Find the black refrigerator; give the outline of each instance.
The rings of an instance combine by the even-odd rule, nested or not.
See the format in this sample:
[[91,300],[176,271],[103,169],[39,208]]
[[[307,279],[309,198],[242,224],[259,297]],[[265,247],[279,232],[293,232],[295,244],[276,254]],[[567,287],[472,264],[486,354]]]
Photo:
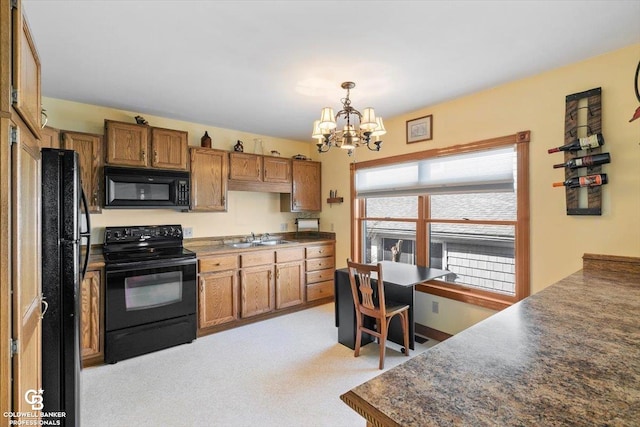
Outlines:
[[64,412],[66,416],[59,418],[62,426],[79,426],[79,395],[81,362],[80,343],[80,287],[88,262],[90,242],[90,227],[87,203],[81,187],[78,155],[74,150],[42,149],[41,171],[42,185],[41,203],[42,209],[42,291],[46,307],[42,320],[42,368],[43,412]]

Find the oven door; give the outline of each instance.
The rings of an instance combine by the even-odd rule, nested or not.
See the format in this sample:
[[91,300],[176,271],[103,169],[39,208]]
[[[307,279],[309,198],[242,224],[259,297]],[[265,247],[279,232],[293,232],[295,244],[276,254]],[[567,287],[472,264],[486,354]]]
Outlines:
[[147,261],[110,264],[106,265],[106,280],[105,325],[107,332],[196,313],[196,258],[187,259]]

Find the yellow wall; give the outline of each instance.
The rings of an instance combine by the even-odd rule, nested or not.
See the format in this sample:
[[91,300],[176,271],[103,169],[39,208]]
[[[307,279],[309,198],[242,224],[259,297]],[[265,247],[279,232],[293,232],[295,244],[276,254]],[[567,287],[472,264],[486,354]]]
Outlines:
[[[237,139],[243,140],[248,153],[253,149],[252,138],[261,137],[265,142],[265,152],[275,148],[288,157],[300,153],[322,161],[323,201],[328,197],[329,189],[335,189],[346,199],[344,204],[322,205],[321,230],[336,232],[337,244],[336,265],[343,268],[350,253],[349,161],[360,161],[470,142],[530,130],[531,278],[531,292],[535,293],[581,268],[582,253],[601,253],[640,257],[640,121],[628,122],[639,103],[634,94],[633,77],[640,54],[640,43],[595,58],[399,116],[385,119],[387,129],[382,152],[376,153],[360,148],[351,159],[336,148],[323,155],[316,154],[311,141],[303,142],[290,141],[204,125],[166,119],[142,114],[152,125],[189,131],[190,145],[198,145],[205,130],[213,137],[213,147],[230,150]],[[547,154],[547,149],[564,143],[565,96],[583,91],[602,86],[603,132],[606,141],[605,150],[611,153],[612,163],[603,167],[610,180],[603,190],[603,215],[588,217],[566,216],[564,190],[552,187],[550,183],[563,180],[563,171],[551,168],[561,160],[561,154]],[[194,237],[270,232],[278,231],[284,221],[292,231],[295,215],[279,213],[279,196],[265,193],[230,192],[228,213],[177,213],[169,210],[135,211],[104,210],[104,214],[91,216],[95,232],[107,225],[174,223],[194,227]],[[417,295],[416,321],[447,333],[454,334],[491,315],[491,310],[429,295]],[[53,99],[45,98],[43,104],[49,114],[51,127],[103,134],[103,119],[132,121],[137,112],[129,112]],[[407,145],[405,141],[405,121],[433,113],[433,140]],[[439,301],[439,314],[431,313],[431,301]],[[384,105],[378,105],[376,111],[384,116]]]
[[[632,114],[640,104],[634,94],[633,79],[640,55],[640,43],[595,58],[406,114],[384,121],[387,129],[382,152],[376,153],[361,149],[355,154],[359,161],[448,146],[511,134],[524,130],[531,130],[530,156],[531,292],[535,293],[581,268],[583,253],[599,253],[640,257],[640,120],[629,123]],[[562,161],[562,154],[547,154],[547,149],[564,143],[565,96],[597,87],[602,87],[602,125],[606,151],[611,153],[612,163],[603,167],[611,182],[603,188],[603,216],[566,216],[564,192],[562,188],[552,188],[552,182],[564,180],[563,170],[551,168],[553,164]],[[436,329],[453,334],[492,314],[490,310],[428,295],[421,295],[417,298],[416,321]],[[350,250],[349,203],[323,210],[321,224],[328,228],[333,222],[337,235],[337,267],[344,267]],[[349,160],[344,153],[332,150],[323,159],[323,188],[337,189],[346,197],[349,192]],[[405,125],[407,120],[423,116],[433,113],[433,140],[406,145],[405,140]],[[430,313],[433,300],[439,301],[439,314]],[[378,105],[375,109],[384,116],[384,105]],[[425,69],[424,77],[429,79],[429,72]],[[469,78],[473,78],[473,70],[469,69]]]
[[[232,235],[247,235],[252,231],[258,234],[268,232],[273,234],[281,230],[281,224],[286,223],[289,231],[294,231],[295,214],[280,212],[280,198],[278,194],[233,191],[228,193],[228,213],[186,213],[165,209],[141,210],[130,210],[104,209],[102,214],[91,215],[92,229],[95,244],[103,241],[104,226],[171,224],[180,224],[184,227],[193,227],[193,237],[225,236]],[[287,140],[206,125],[169,119],[145,114],[140,114],[153,126],[182,130],[189,132],[189,145],[200,146],[200,139],[206,130],[212,138],[212,148],[231,151],[237,140],[243,140],[245,152],[253,153],[254,148],[253,138],[263,139],[265,155],[275,149],[284,157],[290,157],[298,153],[317,158],[311,143]],[[43,105],[49,118],[48,125],[59,129],[104,134],[104,120],[108,119],[135,123],[134,118],[138,113],[50,98],[43,98]]]

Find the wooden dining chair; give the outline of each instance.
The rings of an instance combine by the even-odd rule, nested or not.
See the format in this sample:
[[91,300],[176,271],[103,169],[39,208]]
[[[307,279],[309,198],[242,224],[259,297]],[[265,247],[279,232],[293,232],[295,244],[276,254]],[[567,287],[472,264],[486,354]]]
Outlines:
[[[382,266],[379,262],[377,265],[355,263],[347,259],[351,287],[356,314],[356,321],[357,327],[356,332],[355,357],[359,356],[363,331],[378,338],[380,353],[379,369],[384,369],[384,362],[387,336],[390,322],[393,316],[400,315],[404,338],[405,355],[409,356],[409,317],[408,312],[409,306],[390,301],[385,299]],[[376,319],[376,330],[372,330],[364,326],[364,315]]]

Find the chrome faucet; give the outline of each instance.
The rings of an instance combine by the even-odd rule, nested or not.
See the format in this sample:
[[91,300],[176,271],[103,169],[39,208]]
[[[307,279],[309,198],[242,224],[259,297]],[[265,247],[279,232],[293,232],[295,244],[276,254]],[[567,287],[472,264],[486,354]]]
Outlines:
[[251,232],[251,242],[254,242],[256,240],[255,235],[255,233],[253,232]]

